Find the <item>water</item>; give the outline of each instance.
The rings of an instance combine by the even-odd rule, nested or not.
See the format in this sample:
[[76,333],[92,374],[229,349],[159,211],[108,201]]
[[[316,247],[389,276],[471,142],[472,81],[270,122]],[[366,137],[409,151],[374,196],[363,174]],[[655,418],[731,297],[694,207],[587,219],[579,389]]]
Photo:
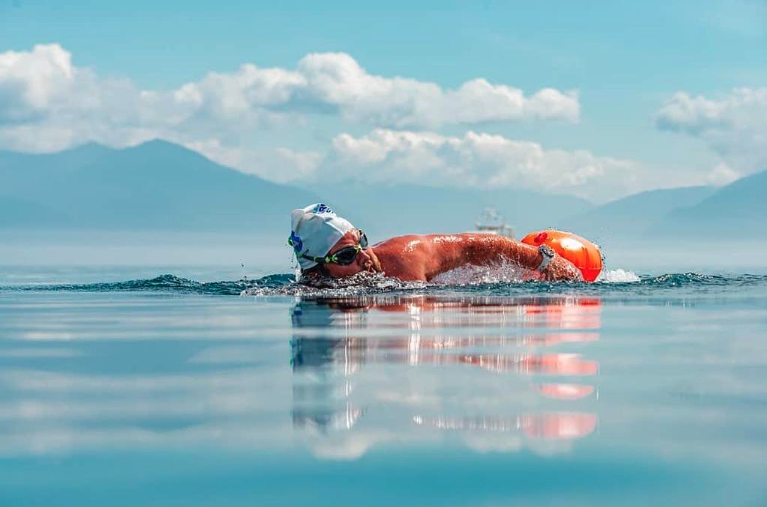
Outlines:
[[228,505],[570,505],[767,505],[767,276],[739,274],[706,275],[691,273],[641,275],[615,270],[596,285],[494,282],[484,273],[464,274],[439,285],[401,284],[374,278],[359,286],[301,288],[287,275],[245,278],[237,269],[83,268],[0,268],[0,505],[161,506]]

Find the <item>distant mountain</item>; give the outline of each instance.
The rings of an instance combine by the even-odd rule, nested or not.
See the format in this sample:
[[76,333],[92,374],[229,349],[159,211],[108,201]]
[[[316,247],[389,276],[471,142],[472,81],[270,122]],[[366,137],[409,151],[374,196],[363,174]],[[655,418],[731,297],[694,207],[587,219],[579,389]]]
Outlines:
[[87,165],[93,163],[104,156],[112,153],[116,150],[94,143],[90,143],[73,149],[51,154],[28,154],[5,151],[0,151],[0,196],[11,196],[18,199],[40,199],[34,195],[43,188],[48,188],[51,178],[58,179]]
[[0,152],[0,210],[4,215],[0,223],[1,227],[61,227],[103,229],[222,230],[239,230],[244,233],[285,231],[288,227],[288,212],[299,204],[316,202],[319,198],[313,193],[293,187],[277,184],[218,165],[197,153],[177,145],[162,141],[151,141],[132,148],[116,150],[93,144],[55,154],[35,155]]
[[695,205],[675,210],[653,224],[649,231],[653,235],[676,237],[712,238],[713,237],[724,238],[735,243],[742,240],[763,240],[767,234],[767,170],[730,183]]
[[562,222],[563,218],[573,213],[580,213],[593,207],[591,203],[573,196],[555,195],[519,190],[486,190],[451,188],[440,188],[411,185],[367,185],[358,182],[316,187],[312,188],[356,224],[385,236],[390,234],[469,231],[474,229],[476,220],[485,207],[495,207],[516,230],[519,236],[535,229],[556,226]]
[[486,206],[496,207],[521,234],[532,229],[558,225],[561,217],[588,210],[592,204],[574,197],[515,190],[492,191],[407,185],[373,186],[356,183],[316,185],[303,189],[277,184],[216,164],[197,153],[172,143],[157,140],[122,150],[91,144],[59,153],[39,155],[0,152],[0,227],[38,227],[147,230],[240,230],[244,232],[284,232],[288,225],[288,214],[291,209],[320,201],[334,205],[340,213],[379,237],[401,233],[450,232],[472,230],[477,217]]
[[594,208],[584,213],[573,216],[562,222],[565,229],[573,230],[590,239],[605,244],[615,241],[642,238],[649,228],[663,217],[680,207],[687,207],[697,204],[715,192],[716,188],[700,186],[646,191],[616,200]]
[[270,182],[220,165],[189,149],[164,141],[153,141],[119,151],[93,143],[55,154],[35,155],[0,151],[0,228],[49,229],[224,231],[247,234],[284,233],[288,228],[289,210],[315,202],[327,202],[376,239],[401,233],[454,232],[471,230],[484,207],[493,206],[516,228],[518,237],[532,230],[548,227],[571,229],[595,240],[637,238],[645,234],[706,236],[712,234],[765,232],[767,172],[747,177],[719,190],[697,187],[645,192],[598,207],[576,197],[519,190],[479,190],[468,188],[439,188],[410,185],[371,185],[357,182],[314,184],[304,189]]

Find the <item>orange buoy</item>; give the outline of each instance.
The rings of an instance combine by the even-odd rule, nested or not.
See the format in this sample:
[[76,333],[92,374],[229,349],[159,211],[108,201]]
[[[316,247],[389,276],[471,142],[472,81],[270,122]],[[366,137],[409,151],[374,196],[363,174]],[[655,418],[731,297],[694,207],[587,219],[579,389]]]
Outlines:
[[549,246],[580,270],[586,281],[593,282],[598,276],[602,269],[603,265],[601,252],[595,244],[575,234],[551,229],[543,231],[530,233],[522,239],[522,243],[534,246],[545,244]]

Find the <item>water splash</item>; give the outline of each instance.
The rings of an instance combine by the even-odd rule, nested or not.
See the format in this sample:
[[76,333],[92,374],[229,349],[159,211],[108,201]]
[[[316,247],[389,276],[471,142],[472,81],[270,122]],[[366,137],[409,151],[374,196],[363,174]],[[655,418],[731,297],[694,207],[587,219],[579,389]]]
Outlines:
[[528,270],[521,268],[517,264],[503,262],[485,266],[462,266],[442,274],[433,279],[433,283],[440,285],[453,285],[458,286],[500,283],[517,283],[537,279],[536,275]]
[[611,270],[602,272],[596,281],[604,283],[632,283],[641,282],[640,277],[633,272],[620,269]]
[[273,296],[277,295],[288,296],[339,297],[368,294],[373,294],[398,291],[409,291],[428,288],[429,284],[422,282],[407,282],[378,273],[374,274],[360,273],[352,276],[343,278],[327,278],[305,279],[300,283],[295,282],[274,286],[260,284],[241,291],[241,296]]

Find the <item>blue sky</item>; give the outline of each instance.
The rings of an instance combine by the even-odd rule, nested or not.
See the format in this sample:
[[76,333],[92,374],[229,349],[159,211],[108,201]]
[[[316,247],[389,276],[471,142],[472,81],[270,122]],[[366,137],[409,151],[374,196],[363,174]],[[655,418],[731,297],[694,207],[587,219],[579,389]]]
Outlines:
[[[48,99],[44,107],[36,103],[35,115],[0,116],[0,146],[9,150],[48,151],[91,139],[117,145],[156,135],[194,147],[213,158],[270,179],[290,180],[286,173],[310,178],[341,159],[331,148],[341,133],[380,144],[381,136],[370,138],[375,129],[435,133],[443,139],[432,146],[430,156],[471,132],[539,145],[544,151],[587,152],[597,159],[594,174],[568,172],[571,185],[548,186],[541,178],[520,178],[520,170],[504,162],[504,185],[519,177],[523,185],[580,195],[599,200],[646,188],[725,181],[767,167],[756,143],[766,134],[754,112],[767,112],[763,91],[767,85],[767,2],[761,0],[633,2],[386,2],[367,7],[364,2],[281,2],[278,6],[256,2],[69,2],[0,0],[0,53],[31,55],[36,44],[55,44],[71,56],[71,67],[88,70],[100,91],[105,81],[127,81],[136,89],[168,94],[188,83],[200,83],[210,71],[232,75],[244,64],[295,71],[299,60],[312,53],[346,53],[369,75],[434,83],[447,92],[475,79],[522,90],[526,98],[545,88],[577,93],[577,119],[573,115],[487,118],[394,125],[379,121],[391,113],[366,116],[346,108],[346,114],[318,114],[292,109],[268,120],[251,118],[239,127],[219,115],[224,125],[185,119],[183,125],[131,124],[130,135],[111,120],[75,134],[59,132],[65,117],[42,125],[39,117],[52,115]],[[400,167],[418,163],[401,152],[364,163],[392,180],[416,178]],[[458,162],[453,156],[420,177],[439,184]],[[302,156],[303,170],[284,166],[286,157],[267,153],[276,147]],[[635,170],[631,181],[618,182],[600,173]],[[18,91],[18,73],[6,65],[6,87]],[[554,157],[543,165],[592,163]],[[637,164],[633,169],[609,165],[608,158]],[[357,165],[346,169],[347,176],[367,169],[357,156]],[[497,174],[497,168],[478,174],[477,182]],[[100,113],[98,107],[86,111],[89,123]],[[50,138],[50,142],[31,142],[23,137]],[[26,87],[39,75],[26,72]],[[80,113],[66,112],[67,121],[75,120]],[[6,102],[30,100],[7,95]],[[470,171],[465,160],[456,173]],[[213,135],[220,129],[229,131],[224,138]],[[474,153],[473,163],[481,163],[482,155]],[[116,115],[104,106],[103,117]],[[4,82],[0,63],[0,93]]]

